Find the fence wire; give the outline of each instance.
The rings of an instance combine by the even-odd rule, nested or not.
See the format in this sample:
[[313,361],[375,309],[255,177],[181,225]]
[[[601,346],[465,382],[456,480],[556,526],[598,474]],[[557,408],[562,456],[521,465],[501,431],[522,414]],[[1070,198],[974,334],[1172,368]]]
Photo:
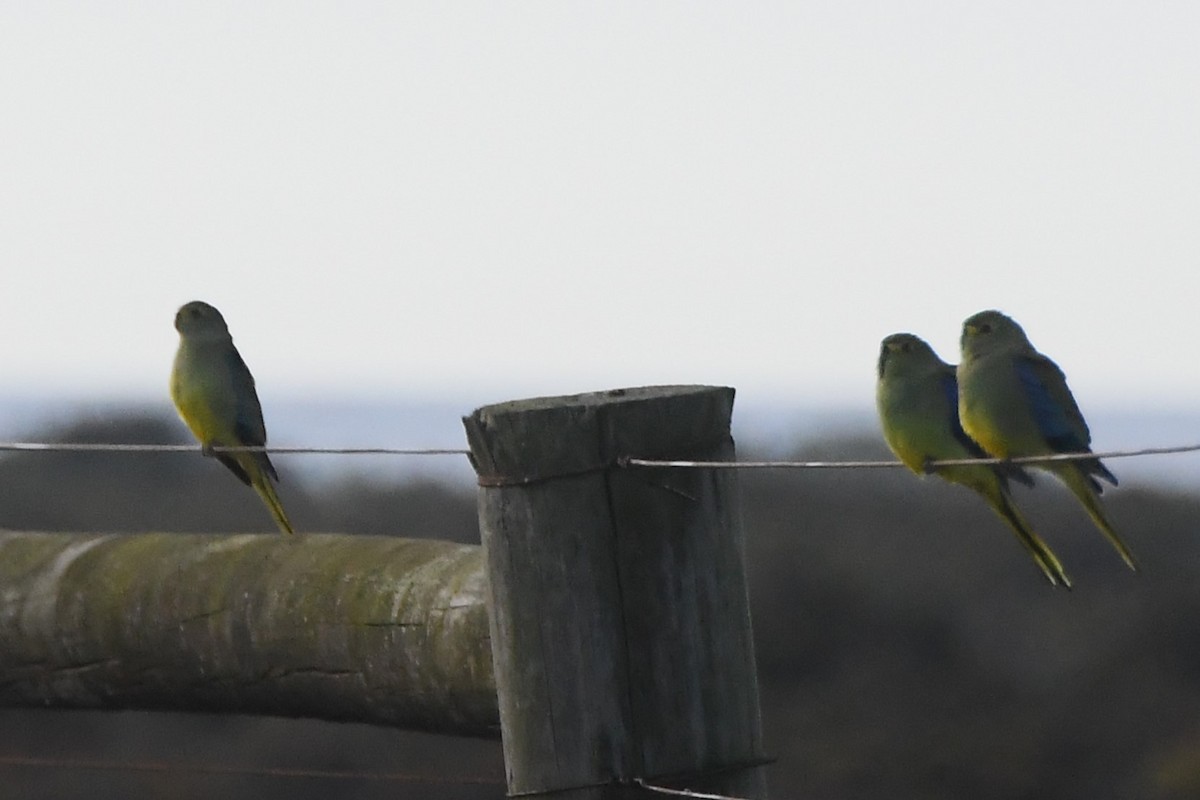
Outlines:
[[[199,453],[210,454],[247,452],[283,455],[470,456],[470,450],[459,448],[328,447],[298,446],[269,446],[213,447],[207,450],[188,444],[29,442],[0,442],[0,452],[159,453]],[[656,467],[708,469],[855,469],[900,468],[906,466],[899,460],[778,460],[730,461],[672,459],[652,459],[626,455],[615,460],[614,467]],[[930,461],[925,466],[928,472],[946,466],[1013,464],[1033,464],[1098,459],[1112,459],[1200,452],[1200,444],[1184,445],[1090,452],[1063,453],[1009,458],[983,458],[953,459]]]

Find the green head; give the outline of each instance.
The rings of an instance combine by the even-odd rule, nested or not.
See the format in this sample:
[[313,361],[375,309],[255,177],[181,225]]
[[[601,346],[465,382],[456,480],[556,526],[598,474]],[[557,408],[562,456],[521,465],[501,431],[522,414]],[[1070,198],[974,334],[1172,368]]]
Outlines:
[[996,310],[987,310],[976,313],[964,322],[961,338],[961,349],[964,357],[982,355],[989,352],[1017,347],[1032,347],[1022,327],[1008,316]]
[[887,375],[901,374],[907,370],[927,369],[932,366],[945,365],[930,346],[922,338],[910,333],[895,333],[882,339],[878,363],[878,376],[881,380]]
[[182,336],[205,338],[220,338],[229,336],[227,325],[220,312],[214,307],[202,301],[193,301],[186,304],[179,309],[175,317],[174,326]]

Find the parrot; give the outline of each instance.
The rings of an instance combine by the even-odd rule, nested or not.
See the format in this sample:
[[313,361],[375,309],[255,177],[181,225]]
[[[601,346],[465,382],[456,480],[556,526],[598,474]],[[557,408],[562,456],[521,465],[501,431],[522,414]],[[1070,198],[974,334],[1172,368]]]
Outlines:
[[[959,416],[964,429],[989,455],[1003,459],[1069,453],[1090,453],[1091,434],[1060,367],[1036,350],[1017,321],[996,310],[983,310],[965,320],[961,336],[961,359],[956,372],[959,385]],[[1096,457],[1082,460],[1041,462],[1033,465],[1056,476],[1069,489],[1131,570],[1138,570],[1134,556],[1113,527],[1101,503],[1102,480],[1116,487],[1118,478]]]
[[931,471],[947,481],[965,486],[977,492],[1012,530],[1051,584],[1071,588],[1071,583],[1059,559],[1015,507],[1009,486],[1010,478],[1030,486],[1033,480],[1026,471],[1012,465],[928,466],[935,461],[986,457],[984,450],[965,433],[958,419],[958,392],[954,367],[941,359],[926,341],[911,333],[896,333],[883,339],[879,355],[876,404],[886,442],[899,459],[913,472],[921,476]]
[[170,379],[170,395],[181,418],[199,441],[206,455],[213,455],[241,481],[254,489],[266,505],[281,531],[291,534],[294,530],[272,484],[280,479],[266,452],[213,452],[216,447],[265,447],[267,437],[254,379],[234,344],[225,320],[216,308],[202,301],[192,301],[179,308],[174,321],[180,340]]

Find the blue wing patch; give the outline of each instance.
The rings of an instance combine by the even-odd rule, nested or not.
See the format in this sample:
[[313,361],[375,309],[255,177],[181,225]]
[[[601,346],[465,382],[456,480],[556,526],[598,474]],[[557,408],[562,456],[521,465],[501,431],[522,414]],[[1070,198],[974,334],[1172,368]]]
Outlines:
[[[1056,453],[1077,453],[1090,452],[1090,432],[1059,368],[1046,357],[1015,359],[1015,368],[1034,420],[1044,440]],[[1117,478],[1097,459],[1075,461],[1096,492],[1100,494],[1101,488],[1096,476],[1117,486]]]
[[1088,448],[1088,443],[1080,438],[1077,426],[1073,423],[1071,409],[1065,407],[1043,381],[1035,364],[1025,360],[1017,360],[1015,366],[1033,417],[1045,441],[1057,452],[1085,452]]
[[968,436],[962,426],[958,416],[958,390],[957,381],[952,371],[942,375],[941,386],[946,400],[948,412],[948,424],[955,438],[973,457],[982,458],[987,458],[988,454],[972,439]]

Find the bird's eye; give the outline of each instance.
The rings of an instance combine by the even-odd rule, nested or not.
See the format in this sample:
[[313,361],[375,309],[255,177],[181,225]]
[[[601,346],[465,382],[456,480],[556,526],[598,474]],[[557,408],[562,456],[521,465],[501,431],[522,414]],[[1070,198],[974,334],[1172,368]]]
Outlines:
[[910,342],[904,342],[901,346],[901,351],[905,353],[910,353],[912,348]]

